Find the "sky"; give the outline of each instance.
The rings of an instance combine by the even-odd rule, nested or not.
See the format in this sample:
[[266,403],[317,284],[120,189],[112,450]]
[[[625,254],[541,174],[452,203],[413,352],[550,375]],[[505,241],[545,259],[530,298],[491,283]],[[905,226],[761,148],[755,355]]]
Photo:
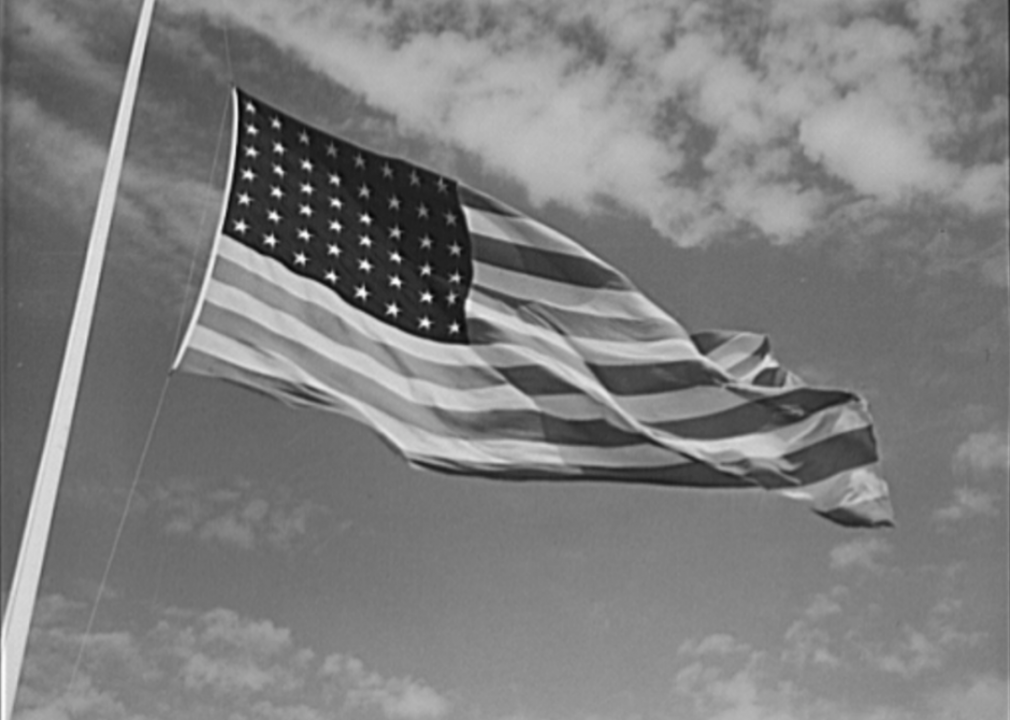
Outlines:
[[[80,397],[15,713],[19,720],[1003,720],[1010,704],[1008,548],[1008,176],[1007,5],[999,0],[568,0],[344,0],[161,0],[155,14]],[[167,373],[209,257],[227,170],[232,82],[322,129],[453,176],[555,226],[611,263],[689,328],[767,332],[778,360],[813,385],[854,389],[870,402],[897,519],[894,530],[852,530],[833,525],[797,503],[759,491],[705,491],[583,484],[509,484],[411,471],[368,430],[344,418],[294,409],[217,380]],[[135,23],[139,0],[7,0],[2,3],[2,581],[6,602]]]

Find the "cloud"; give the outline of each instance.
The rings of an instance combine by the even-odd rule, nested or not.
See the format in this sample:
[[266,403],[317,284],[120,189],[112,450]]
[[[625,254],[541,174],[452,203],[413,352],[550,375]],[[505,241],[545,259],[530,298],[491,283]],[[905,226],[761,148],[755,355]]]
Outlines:
[[986,476],[1000,474],[1005,475],[1010,469],[1010,444],[1006,432],[994,429],[989,431],[973,433],[959,445],[954,454],[953,465],[955,473],[963,475]]
[[430,686],[410,678],[384,678],[376,673],[367,670],[362,662],[355,657],[337,654],[326,657],[320,672],[329,680],[338,683],[345,688],[347,707],[352,708],[378,708],[388,720],[435,720],[448,714],[451,706],[449,700]]
[[890,544],[885,540],[875,537],[860,538],[835,546],[830,553],[830,565],[832,569],[846,570],[856,568],[878,573],[883,571],[884,567],[879,561],[880,556],[888,554],[891,550]]
[[586,211],[613,203],[643,217],[679,245],[700,244],[717,235],[754,230],[776,242],[793,242],[813,235],[825,213],[868,196],[900,209],[909,198],[926,197],[960,213],[1003,213],[1008,167],[1000,151],[968,152],[1001,134],[1001,125],[981,121],[999,102],[1000,32],[987,14],[995,11],[958,4],[939,10],[933,2],[913,2],[906,17],[881,12],[881,2],[728,4],[702,6],[686,2],[561,2],[423,1],[410,3],[301,3],[299,13],[271,0],[175,1],[169,7],[178,14],[208,14],[257,33],[395,118],[403,132],[420,134],[477,158],[488,170],[519,182],[537,205],[553,200]]
[[[272,484],[267,491],[258,490],[249,480],[235,479],[223,490],[207,492],[205,483],[183,478],[177,478],[155,491],[151,511],[157,516],[166,534],[178,536],[194,536],[205,542],[216,543],[240,550],[250,550],[263,546],[278,550],[286,550],[296,546],[309,534],[312,520],[328,513],[319,503],[295,500],[282,483]],[[337,527],[342,530],[348,527],[345,521]]]
[[[51,222],[62,222],[73,231],[56,236],[83,245],[92,221],[108,150],[102,142],[46,108],[38,100],[16,88],[5,89],[3,113],[5,124],[10,206],[44,208]],[[123,169],[108,257],[108,265],[143,266],[144,273],[129,273],[128,277],[144,277],[137,285],[138,290],[174,304],[182,302],[197,241],[208,238],[211,230],[201,222],[208,199],[220,194],[205,182],[149,166],[132,154]],[[17,244],[27,241],[16,235],[11,241]]]
[[81,665],[72,683],[71,670],[84,638],[76,628],[85,626],[87,606],[58,595],[41,596],[18,696],[16,720],[79,720],[97,718],[110,720],[173,717],[245,717],[263,720],[317,720],[341,716],[358,709],[376,711],[389,720],[436,720],[448,714],[452,706],[446,696],[424,682],[407,677],[388,677],[367,669],[352,655],[332,654],[321,660],[313,649],[300,643],[292,631],[267,619],[250,618],[225,607],[203,612],[171,607],[147,618],[150,626],[146,628],[133,616],[134,630],[105,630],[88,635]]
[[932,709],[936,716],[945,720],[1003,720],[1010,715],[1010,683],[1007,679],[987,675],[974,678],[970,681],[936,691],[932,699]]
[[1000,515],[1001,488],[994,484],[999,480],[1007,481],[1010,477],[1010,449],[1006,432],[995,429],[970,434],[955,450],[951,464],[953,476],[963,482],[972,481],[989,487],[971,487],[965,484],[952,490],[953,497],[950,503],[934,511],[934,519],[944,525],[972,518]]

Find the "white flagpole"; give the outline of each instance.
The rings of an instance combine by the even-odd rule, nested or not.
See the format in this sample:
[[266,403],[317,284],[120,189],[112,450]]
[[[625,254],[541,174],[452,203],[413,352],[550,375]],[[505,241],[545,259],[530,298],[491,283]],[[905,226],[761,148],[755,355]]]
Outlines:
[[2,628],[3,673],[2,678],[2,720],[10,720],[12,713],[55,505],[60,478],[62,473],[96,301],[98,289],[125,152],[141,68],[156,0],[143,0],[111,142],[74,311],[47,433],[25,526]]

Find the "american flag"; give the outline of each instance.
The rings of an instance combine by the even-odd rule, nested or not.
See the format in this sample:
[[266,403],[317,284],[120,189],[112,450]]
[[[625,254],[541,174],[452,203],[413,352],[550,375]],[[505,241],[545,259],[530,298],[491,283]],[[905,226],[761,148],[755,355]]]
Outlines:
[[887,485],[878,477],[876,444],[865,402],[850,392],[806,387],[772,358],[766,338],[752,333],[703,332],[692,335],[610,266],[561,233],[451,179],[398,158],[385,156],[323,132],[236,88],[230,181],[208,273],[176,365],[185,371],[227,379],[291,403],[348,415],[373,428],[414,466],[442,472],[505,480],[596,481],[712,488],[763,488],[808,502],[816,512],[846,525],[888,525],[892,520]]

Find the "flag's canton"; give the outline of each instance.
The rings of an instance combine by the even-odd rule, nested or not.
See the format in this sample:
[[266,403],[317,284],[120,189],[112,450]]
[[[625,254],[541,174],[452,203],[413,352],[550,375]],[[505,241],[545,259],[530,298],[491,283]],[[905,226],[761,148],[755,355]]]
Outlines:
[[331,288],[348,303],[389,324],[416,335],[446,342],[467,342],[464,306],[473,276],[471,244],[454,181],[398,159],[382,156],[321,132],[243,93],[239,93],[239,122],[234,173],[223,233],[284,264],[289,270]]

